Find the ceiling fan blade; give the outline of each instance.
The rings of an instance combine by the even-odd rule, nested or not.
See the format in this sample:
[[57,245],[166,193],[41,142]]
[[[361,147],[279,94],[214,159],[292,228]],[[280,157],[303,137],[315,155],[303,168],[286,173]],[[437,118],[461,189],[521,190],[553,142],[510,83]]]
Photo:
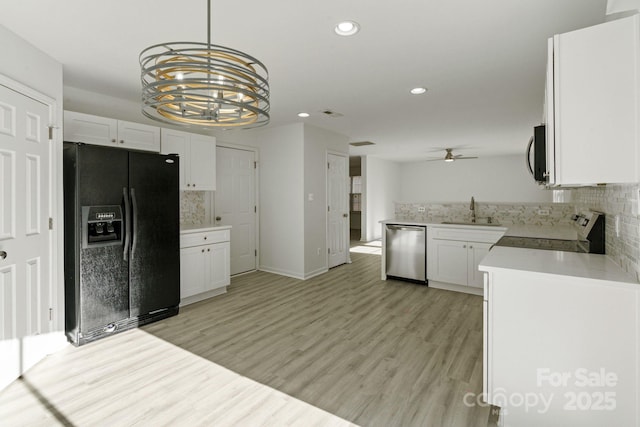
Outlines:
[[461,154],[454,155],[452,152],[453,148],[446,148],[445,151],[445,155],[444,157],[434,158],[427,158],[426,161],[440,161],[451,162],[460,159],[460,160],[467,159],[477,159],[478,157],[471,156],[467,157]]

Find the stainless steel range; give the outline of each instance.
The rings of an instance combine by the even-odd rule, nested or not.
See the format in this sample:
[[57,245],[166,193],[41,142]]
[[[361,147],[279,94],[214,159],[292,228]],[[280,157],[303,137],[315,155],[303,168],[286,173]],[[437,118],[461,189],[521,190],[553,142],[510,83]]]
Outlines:
[[604,213],[591,211],[586,213],[573,215],[572,219],[577,232],[577,240],[555,239],[533,237],[503,236],[494,246],[515,247],[537,249],[565,251],[572,252],[601,254],[605,254],[605,217]]

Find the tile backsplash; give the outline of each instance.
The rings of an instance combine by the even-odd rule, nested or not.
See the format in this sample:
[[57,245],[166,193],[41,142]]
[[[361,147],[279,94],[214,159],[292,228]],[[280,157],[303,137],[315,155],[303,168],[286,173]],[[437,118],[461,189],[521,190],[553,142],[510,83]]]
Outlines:
[[205,191],[180,191],[180,224],[186,225],[203,224],[205,221]]
[[[476,217],[478,222],[486,222],[490,216],[492,222],[506,225],[513,224],[554,225],[571,223],[570,217],[576,211],[573,203],[505,203],[475,202]],[[470,202],[449,203],[419,202],[395,202],[395,215],[397,219],[431,222],[451,221],[460,222],[469,221],[471,217]],[[424,207],[424,212],[419,211]]]
[[640,239],[639,194],[640,188],[639,184],[617,185],[608,185],[599,187],[586,187],[573,190],[573,202],[578,210],[589,209],[606,213],[605,231],[606,254],[626,271],[633,274],[636,278],[640,278]]
[[[588,209],[606,213],[605,226],[606,255],[625,270],[640,280],[640,185],[636,184],[610,185],[595,187],[584,187],[573,189],[571,203],[506,203],[476,202],[476,217],[479,222],[486,222],[486,217],[492,217],[492,222],[506,225],[515,224],[549,225],[572,224],[571,215]],[[449,221],[462,222],[471,220],[470,202],[445,203],[425,202],[395,202],[395,218],[403,220],[414,220],[426,222],[436,222]],[[419,212],[423,207],[425,212]]]

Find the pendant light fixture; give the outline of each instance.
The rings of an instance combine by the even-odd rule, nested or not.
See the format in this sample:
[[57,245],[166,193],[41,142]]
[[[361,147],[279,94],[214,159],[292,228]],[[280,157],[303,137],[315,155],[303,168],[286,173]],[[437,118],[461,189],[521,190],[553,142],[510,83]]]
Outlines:
[[164,43],[151,46],[141,52],[140,57],[142,92],[142,113],[147,117],[167,124],[178,125],[229,128],[252,128],[266,125],[269,121],[270,98],[267,68],[259,60],[243,52],[230,48],[211,44],[211,0],[207,0],[207,42],[176,42]]

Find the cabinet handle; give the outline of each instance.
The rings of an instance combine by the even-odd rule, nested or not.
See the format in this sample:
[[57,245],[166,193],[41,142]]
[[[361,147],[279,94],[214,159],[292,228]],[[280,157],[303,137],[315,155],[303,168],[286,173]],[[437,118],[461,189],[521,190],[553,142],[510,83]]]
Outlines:
[[468,245],[463,245],[463,248],[466,248],[467,246]]
[[195,185],[197,184],[193,184],[193,187],[197,186]]
[[124,140],[120,140],[120,143],[123,144],[124,142]]
[[216,216],[215,219],[217,221],[221,221],[221,217],[220,216]]
[[187,187],[190,187],[191,185],[192,184],[187,184]]
[[116,139],[115,138],[111,140],[112,143],[116,143]]
[[201,252],[204,253],[204,249],[202,249]]
[[473,249],[473,246],[471,245],[468,247],[471,249]]
[[3,251],[0,251],[0,259],[5,260],[7,256],[7,252]]
[[204,236],[204,240],[207,240],[207,236]]
[[210,252],[210,248],[209,249],[208,247],[207,252]]

